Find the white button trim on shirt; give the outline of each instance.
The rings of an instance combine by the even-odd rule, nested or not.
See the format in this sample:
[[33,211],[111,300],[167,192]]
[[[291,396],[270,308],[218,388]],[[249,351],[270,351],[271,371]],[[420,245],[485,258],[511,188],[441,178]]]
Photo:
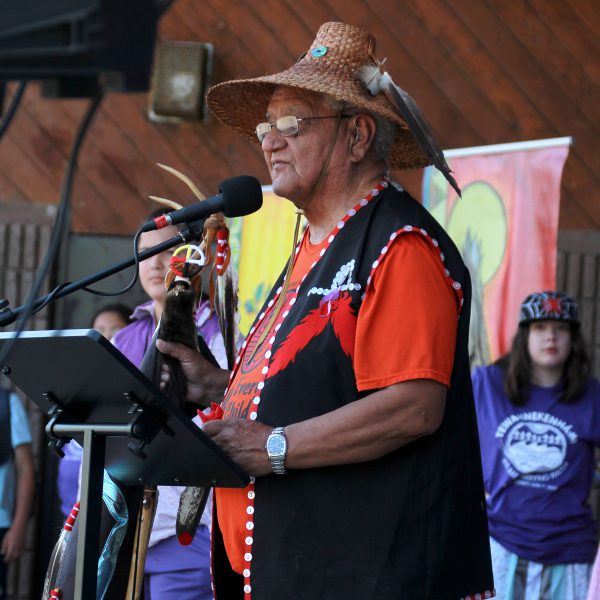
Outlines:
[[[381,250],[379,258],[374,261],[372,265],[372,269],[367,279],[367,288],[362,296],[363,300],[372,281],[375,270],[381,263],[384,257],[388,251],[392,243],[399,234],[417,231],[423,235],[426,239],[430,241],[435,248],[438,248],[438,256],[444,266],[445,257],[444,253],[439,250],[439,243],[428,235],[426,230],[421,228],[417,229],[410,225],[406,225],[400,230],[390,234],[388,244]],[[465,302],[464,301],[461,284],[452,278],[449,270],[444,267],[444,275],[450,279],[450,283],[452,287],[457,293],[459,300],[459,306],[461,310]],[[459,309],[459,317],[461,311]]]
[[[246,550],[243,557],[245,562],[243,571],[244,581],[244,593],[250,595],[252,588],[250,584],[251,578],[251,568],[252,554],[249,550],[253,542],[253,536],[249,535],[245,538]],[[254,527],[253,517],[254,513],[255,491],[254,487],[255,477],[251,476],[247,495],[248,501],[246,512],[249,518],[245,526],[248,531],[252,531]],[[254,406],[260,404],[260,392],[265,386],[264,382],[269,369],[269,361],[272,356],[272,352],[269,348],[264,355],[264,364],[261,371],[265,378],[256,385],[259,392],[253,399]],[[345,265],[342,271],[340,282],[345,281],[346,287],[353,285],[356,289],[360,289],[360,284],[351,284],[351,274],[354,264],[352,260],[352,264]],[[234,369],[230,376],[230,382],[234,377],[248,347],[247,341],[243,341],[242,348],[235,362]],[[351,209],[343,220],[338,223],[338,229],[331,234],[328,239],[329,244],[335,239],[335,235],[344,225],[346,220],[356,213],[356,209]],[[252,336],[266,315],[266,311],[259,315],[255,326],[250,329],[248,339]],[[278,332],[284,320],[291,313],[287,309],[281,316],[273,331]],[[281,285],[277,290],[275,297],[269,301],[268,307],[272,307],[282,291]],[[289,301],[290,308],[295,304],[298,293],[298,289]],[[366,205],[371,198],[367,197],[361,200],[357,207]],[[250,420],[255,420],[258,412],[254,411],[249,414]],[[387,187],[387,181],[382,181],[379,185],[383,188]],[[269,341],[269,345],[273,345],[275,338],[274,334]],[[326,251],[327,247],[321,250],[320,254],[321,258]],[[378,193],[377,189],[372,191],[372,197]],[[309,271],[315,267],[318,262],[314,262]],[[296,249],[296,255],[300,248],[300,243]],[[225,391],[225,395],[229,392],[229,387]],[[302,280],[308,276],[308,272]],[[322,293],[324,290],[319,288]]]

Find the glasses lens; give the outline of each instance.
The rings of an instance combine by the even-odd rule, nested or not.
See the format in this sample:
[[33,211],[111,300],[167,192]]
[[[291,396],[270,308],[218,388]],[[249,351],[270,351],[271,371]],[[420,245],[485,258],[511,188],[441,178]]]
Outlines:
[[267,122],[262,122],[264,123],[259,123],[256,128],[256,134],[258,138],[259,142],[263,143],[262,142],[267,134],[271,129],[271,125]]
[[284,136],[292,136],[298,134],[298,119],[294,116],[284,116],[277,119],[276,124],[277,130]]

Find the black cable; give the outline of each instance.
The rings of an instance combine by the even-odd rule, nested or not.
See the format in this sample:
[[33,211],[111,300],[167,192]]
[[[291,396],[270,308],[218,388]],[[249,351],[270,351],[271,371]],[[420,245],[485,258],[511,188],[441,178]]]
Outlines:
[[[142,232],[140,228],[135,235],[133,245],[133,252],[135,272],[133,278],[125,287],[113,292],[109,292],[98,290],[85,286],[81,288],[82,290],[92,294],[106,297],[117,296],[127,292],[137,283],[139,276],[139,248],[138,250],[139,240]],[[41,310],[56,298],[57,294],[63,289],[71,284],[73,282],[64,282],[52,290],[43,301],[43,303],[33,309],[30,314],[35,314]]]
[[5,114],[0,122],[0,140],[8,128],[8,127],[19,105],[25,90],[28,81],[20,81],[13,95],[9,106]]
[[46,277],[58,253],[61,242],[69,228],[70,208],[70,200],[74,177],[77,167],[77,160],[84,139],[88,129],[103,99],[103,94],[99,94],[97,97],[93,98],[87,112],[84,117],[77,132],[64,176],[60,197],[60,202],[52,231],[48,249],[34,279],[25,304],[25,309],[21,316],[17,319],[15,336],[9,340],[0,353],[0,365],[2,365],[9,354],[16,339],[20,337],[30,316],[37,311],[33,304]]
[[141,228],[135,234],[133,245],[133,252],[135,272],[133,277],[129,284],[123,288],[114,292],[106,292],[86,287],[80,288],[89,293],[101,296],[117,296],[127,292],[128,291],[133,288],[139,277],[139,248],[138,250],[139,240],[142,232]]
[[32,309],[30,315],[31,316],[42,310],[44,308],[54,300],[59,292],[70,284],[72,282],[65,282],[56,287],[54,290],[52,290],[40,305]]

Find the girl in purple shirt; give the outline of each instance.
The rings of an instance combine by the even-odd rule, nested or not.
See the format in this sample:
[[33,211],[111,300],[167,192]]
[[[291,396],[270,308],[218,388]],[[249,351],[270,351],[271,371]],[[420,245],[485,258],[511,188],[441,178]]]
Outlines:
[[588,501],[594,470],[594,446],[600,446],[600,382],[590,376],[589,361],[581,333],[576,301],[562,292],[549,291],[531,294],[522,302],[518,329],[510,352],[492,365],[475,369],[472,375],[479,428],[497,598],[505,600],[579,600],[586,597],[590,572],[596,548],[596,528]]

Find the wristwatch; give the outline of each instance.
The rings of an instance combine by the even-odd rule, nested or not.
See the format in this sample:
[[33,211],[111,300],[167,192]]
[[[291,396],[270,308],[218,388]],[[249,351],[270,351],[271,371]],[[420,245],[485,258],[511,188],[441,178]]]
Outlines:
[[285,464],[285,460],[287,452],[287,441],[285,435],[285,427],[275,427],[268,437],[265,446],[265,448],[269,457],[272,467],[274,473],[281,475],[286,473]]

